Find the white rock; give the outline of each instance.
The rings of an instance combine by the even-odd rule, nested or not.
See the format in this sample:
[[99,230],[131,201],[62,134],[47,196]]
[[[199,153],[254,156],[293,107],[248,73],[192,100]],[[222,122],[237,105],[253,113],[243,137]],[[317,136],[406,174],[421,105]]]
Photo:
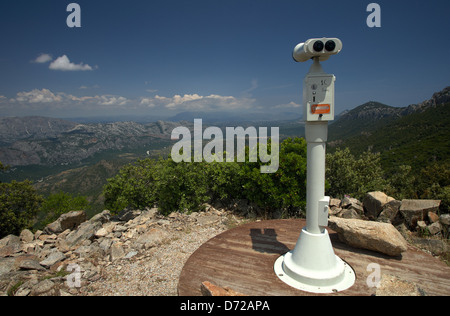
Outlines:
[[100,238],[104,237],[109,233],[106,229],[102,227],[103,228],[101,228],[97,231],[95,232],[95,236],[96,238]]
[[117,242],[113,244],[110,249],[111,253],[111,261],[115,261],[124,257],[125,255],[125,253],[121,242]]
[[65,254],[59,251],[53,251],[46,259],[40,262],[40,265],[47,267],[50,267],[55,264],[66,259]]
[[386,223],[367,221],[356,219],[346,219],[334,217],[329,218],[329,224],[330,228],[337,232],[340,240],[354,247],[372,250],[392,256],[398,256],[403,252],[407,251],[407,242],[399,232],[395,228],[392,224]]

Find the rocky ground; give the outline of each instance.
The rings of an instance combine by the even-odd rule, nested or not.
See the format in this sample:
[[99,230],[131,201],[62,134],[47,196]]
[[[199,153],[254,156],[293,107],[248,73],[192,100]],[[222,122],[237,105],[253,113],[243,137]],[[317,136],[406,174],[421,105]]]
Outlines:
[[82,296],[177,295],[177,287],[178,279],[184,264],[192,253],[206,241],[228,229],[246,221],[230,212],[209,207],[205,212],[188,214],[173,213],[167,217],[160,216],[155,208],[142,211],[126,211],[112,218],[108,210],[85,222],[85,212],[71,212],[50,225],[42,232],[38,231],[34,234],[27,230],[23,231],[20,237],[10,235],[0,241],[0,295],[26,296],[31,295],[63,295]]
[[79,295],[120,296],[124,295],[153,296],[177,296],[177,285],[180,274],[185,263],[193,252],[207,241],[226,230],[231,226],[239,224],[242,220],[224,212],[214,211],[205,213],[195,213],[189,216],[180,214],[174,214],[168,218],[160,221],[155,229],[164,229],[159,232],[161,241],[157,247],[152,247],[129,259],[122,259],[106,265],[103,270],[103,277],[96,282],[92,282],[84,289],[80,289]]
[[[182,268],[192,253],[208,240],[229,229],[249,221],[246,217],[237,215],[251,213],[252,206],[243,200],[230,209],[205,205],[205,212],[187,214],[173,213],[166,217],[161,216],[156,208],[143,210],[125,210],[113,217],[109,211],[104,211],[87,221],[85,211],[76,211],[65,214],[42,231],[32,232],[26,229],[18,236],[10,235],[0,240],[0,295],[31,296],[128,296],[132,295],[147,296],[164,296],[177,295],[177,285]],[[347,197],[341,200],[331,199],[329,207],[329,225],[343,241],[355,247],[368,249],[396,257],[407,249],[406,242],[421,246],[431,253],[448,259],[449,249],[448,238],[449,214],[437,216],[435,212],[440,201],[409,200],[397,201],[380,192],[370,192],[362,202]],[[384,289],[380,295],[392,295],[393,284],[400,288],[403,295],[412,295],[410,289],[415,286],[392,278],[383,279]],[[429,236],[436,225],[440,229],[430,238],[419,238],[426,231]]]

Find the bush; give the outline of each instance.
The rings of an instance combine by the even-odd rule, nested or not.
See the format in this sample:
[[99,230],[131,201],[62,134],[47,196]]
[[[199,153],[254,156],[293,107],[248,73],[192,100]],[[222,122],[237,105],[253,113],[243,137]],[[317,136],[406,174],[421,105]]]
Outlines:
[[338,148],[335,153],[326,155],[326,177],[329,187],[326,193],[332,197],[343,198],[346,194],[361,200],[367,192],[374,191],[384,191],[389,188],[388,183],[384,178],[384,173],[380,161],[380,153],[365,152],[357,158],[351,154],[349,148],[341,149]]
[[8,166],[4,166],[0,161],[0,171],[5,171],[9,169],[9,167]]
[[242,168],[243,178],[243,186],[245,198],[262,208],[267,212],[277,210],[281,210],[290,215],[298,215],[299,209],[305,209],[306,203],[306,143],[304,139],[300,138],[293,139],[289,138],[280,143],[280,157],[278,170],[274,173],[262,174],[259,169],[262,164],[259,160],[255,163],[245,163]]
[[210,201],[208,181],[206,163],[185,163],[187,162],[175,163],[173,160],[169,159],[163,163],[159,173],[158,181],[156,184],[155,194],[157,199],[157,204],[162,214],[167,215],[174,211],[189,212],[200,210],[203,204]]
[[188,163],[184,162],[176,163],[171,159],[159,160],[146,159],[122,168],[117,176],[108,180],[108,184],[104,187],[105,201],[105,207],[114,212],[118,212],[125,208],[145,208],[156,204],[163,214],[168,214],[174,211],[187,212],[197,211],[201,209],[203,204],[218,201],[228,201],[236,199],[246,199],[262,208],[267,212],[281,209],[291,211],[304,208],[306,195],[306,144],[304,139],[286,139],[280,146],[280,160],[278,172],[270,174],[261,174],[260,168],[263,163],[259,160],[253,163],[248,162],[240,163],[236,162]]
[[158,167],[161,162],[150,159],[146,159],[123,167],[115,177],[111,179],[108,179],[108,184],[104,187],[105,203],[105,207],[114,212],[118,212],[126,208],[142,208],[153,205],[156,201],[155,192],[159,169]]
[[39,210],[43,201],[42,197],[36,193],[36,191],[32,186],[30,181],[18,182],[14,181],[11,183],[0,183],[0,238],[4,237],[10,234],[19,235],[23,229],[31,227],[32,221]]
[[208,190],[206,178],[207,174],[204,163],[175,163],[170,158],[166,160],[160,160],[146,159],[122,168],[117,176],[108,180],[108,184],[104,187],[105,201],[105,207],[114,212],[118,212],[125,208],[129,208],[136,209],[148,207],[157,204],[163,214],[169,214],[174,211],[194,211],[199,209],[202,204],[208,201]]
[[448,213],[450,208],[450,161],[445,162],[435,162],[428,166],[422,169],[418,177],[417,185],[418,189],[418,194],[421,198],[428,199],[436,199],[441,200],[440,210],[444,213]]
[[82,196],[74,196],[68,193],[62,192],[58,192],[60,193],[53,194],[46,198],[43,203],[41,208],[41,212],[45,217],[39,226],[45,227],[47,224],[51,223],[57,219],[63,214],[67,213],[71,211],[85,210],[89,203],[86,197]]

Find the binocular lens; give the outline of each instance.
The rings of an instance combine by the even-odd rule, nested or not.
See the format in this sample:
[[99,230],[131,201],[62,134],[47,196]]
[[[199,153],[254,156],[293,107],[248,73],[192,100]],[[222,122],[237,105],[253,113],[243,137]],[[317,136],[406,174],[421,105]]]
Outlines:
[[336,47],[336,43],[332,40],[330,40],[326,42],[325,47],[326,51],[330,52],[335,50]]
[[316,41],[313,46],[314,51],[319,52],[321,52],[322,51],[324,47],[324,43],[321,41]]

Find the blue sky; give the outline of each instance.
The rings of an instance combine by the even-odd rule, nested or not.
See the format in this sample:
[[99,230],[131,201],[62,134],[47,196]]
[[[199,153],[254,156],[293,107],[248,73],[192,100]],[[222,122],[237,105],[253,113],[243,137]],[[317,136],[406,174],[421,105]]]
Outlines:
[[[194,0],[186,1],[164,0],[159,1],[127,0],[41,0],[37,1],[9,0],[0,3],[0,116],[43,115],[57,117],[74,117],[106,115],[136,115],[171,116],[183,111],[286,112],[301,113],[302,81],[312,62],[295,63],[290,56],[296,44],[315,37],[340,37],[344,47],[340,54],[323,63],[324,71],[336,74],[336,113],[352,108],[372,100],[395,106],[405,106],[423,101],[450,84],[449,0],[411,1],[374,1],[381,6],[381,28],[370,28],[366,25],[368,0],[315,1],[291,0]],[[69,28],[65,22],[69,14],[65,8],[73,1],[81,6],[81,28]]]

